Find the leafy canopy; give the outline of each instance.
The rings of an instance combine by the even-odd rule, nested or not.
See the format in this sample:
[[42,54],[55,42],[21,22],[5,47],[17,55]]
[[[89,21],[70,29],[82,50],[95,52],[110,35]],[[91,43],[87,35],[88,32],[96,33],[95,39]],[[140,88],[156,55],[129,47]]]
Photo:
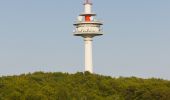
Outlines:
[[59,72],[53,73],[35,72],[37,73],[29,74],[24,74],[17,76],[10,76],[0,77],[0,100],[170,100],[170,81],[159,79],[143,79],[134,77],[126,78],[122,77],[118,78],[113,78],[108,76],[104,76],[95,74],[91,74],[88,72],[79,72],[75,74],[61,73]]

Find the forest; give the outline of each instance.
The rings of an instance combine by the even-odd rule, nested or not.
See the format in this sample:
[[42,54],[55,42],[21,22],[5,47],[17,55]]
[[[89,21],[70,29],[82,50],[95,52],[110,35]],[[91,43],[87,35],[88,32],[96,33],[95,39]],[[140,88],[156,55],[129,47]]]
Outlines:
[[170,100],[170,81],[161,79],[152,78],[148,79],[144,79],[135,77],[122,77],[116,78],[108,76],[101,75],[95,74],[91,74],[88,72],[78,72],[74,74],[65,73],[57,72],[47,72],[49,73],[41,72],[34,72],[36,73],[31,73],[18,75],[14,76],[1,76],[0,79],[0,100]]

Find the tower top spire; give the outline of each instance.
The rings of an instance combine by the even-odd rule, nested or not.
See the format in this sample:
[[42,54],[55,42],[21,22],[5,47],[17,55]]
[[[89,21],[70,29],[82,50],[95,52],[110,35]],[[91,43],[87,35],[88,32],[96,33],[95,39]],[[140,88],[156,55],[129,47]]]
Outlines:
[[92,1],[90,0],[85,0],[85,3],[83,4],[92,4]]

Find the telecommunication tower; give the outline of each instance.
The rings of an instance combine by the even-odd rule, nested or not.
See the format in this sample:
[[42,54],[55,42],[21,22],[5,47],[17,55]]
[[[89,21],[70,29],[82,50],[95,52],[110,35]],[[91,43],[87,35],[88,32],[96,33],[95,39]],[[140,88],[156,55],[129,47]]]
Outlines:
[[96,19],[96,14],[92,12],[92,2],[89,0],[85,0],[84,5],[84,12],[80,14],[77,18],[77,20],[75,24],[74,23],[75,28],[74,32],[74,36],[80,36],[84,38],[85,50],[85,71],[90,71],[88,72],[93,73],[93,69],[92,52],[92,45],[93,37],[98,36],[99,36],[103,35],[101,27],[101,25],[104,25],[100,21]]

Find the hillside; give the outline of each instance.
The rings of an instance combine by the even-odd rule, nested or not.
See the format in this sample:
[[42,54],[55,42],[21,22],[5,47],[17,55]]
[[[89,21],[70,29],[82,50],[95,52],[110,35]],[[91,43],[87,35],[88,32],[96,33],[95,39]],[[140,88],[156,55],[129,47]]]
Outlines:
[[3,77],[0,78],[0,100],[170,100],[170,81],[163,80],[159,79],[143,79],[134,77],[128,78],[122,78],[124,77],[116,78],[111,78],[113,77],[99,75],[91,74],[87,72],[83,73],[79,72],[75,74],[61,73],[50,73],[36,72],[36,73],[17,76],[13,76]]

